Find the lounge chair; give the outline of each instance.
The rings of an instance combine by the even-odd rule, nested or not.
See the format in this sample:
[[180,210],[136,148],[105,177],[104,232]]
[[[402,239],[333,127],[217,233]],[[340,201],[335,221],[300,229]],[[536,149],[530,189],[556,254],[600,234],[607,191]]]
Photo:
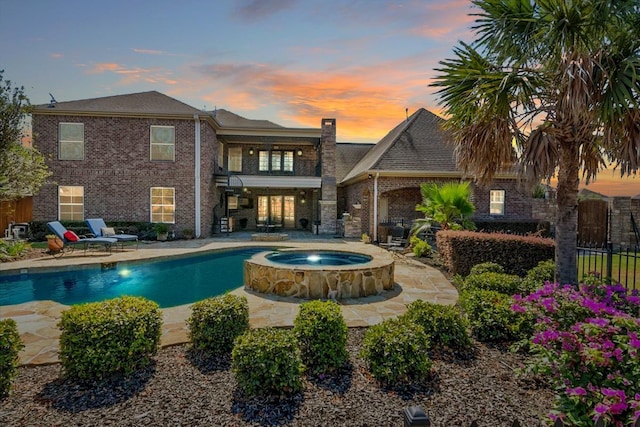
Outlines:
[[87,219],[86,222],[92,234],[97,238],[104,237],[113,238],[117,240],[119,244],[124,244],[124,242],[136,242],[136,249],[138,246],[138,236],[129,234],[119,234],[115,233],[114,229],[106,225],[105,221],[101,218],[95,218],[91,219]]
[[93,238],[80,238],[74,234],[73,235],[79,239],[69,238],[68,230],[58,221],[52,221],[47,223],[48,228],[61,240],[64,242],[65,247],[73,249],[78,246],[82,246],[86,254],[86,251],[90,245],[104,245],[106,250],[111,251],[111,245],[118,243],[117,239],[105,237]]

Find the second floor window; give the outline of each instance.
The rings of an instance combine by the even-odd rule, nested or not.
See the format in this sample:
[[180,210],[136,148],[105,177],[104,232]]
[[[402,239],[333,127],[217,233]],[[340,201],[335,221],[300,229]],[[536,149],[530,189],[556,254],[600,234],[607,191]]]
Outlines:
[[151,150],[151,154],[150,159],[153,161],[175,161],[175,128],[172,126],[151,126],[150,138]]
[[228,152],[228,170],[232,172],[242,172],[242,147],[229,147]]
[[59,160],[84,160],[84,123],[59,123]]
[[274,151],[259,151],[259,171],[293,172],[293,165],[294,151],[281,151],[278,150]]

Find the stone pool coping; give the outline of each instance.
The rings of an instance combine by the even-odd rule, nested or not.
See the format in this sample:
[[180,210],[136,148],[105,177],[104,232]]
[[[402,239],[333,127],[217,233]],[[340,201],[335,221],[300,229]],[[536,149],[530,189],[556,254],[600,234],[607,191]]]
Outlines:
[[[412,259],[395,253],[395,289],[381,295],[355,299],[346,299],[339,302],[348,327],[367,327],[406,312],[406,304],[419,299],[445,304],[454,304],[458,297],[457,291],[441,272]],[[0,307],[0,318],[12,318],[17,322],[20,335],[25,347],[20,354],[20,363],[24,365],[58,363],[58,341],[60,332],[56,325],[67,306],[50,301],[37,301]],[[128,250],[118,253],[90,253],[84,256],[35,259],[10,263],[11,268],[6,264],[1,264],[2,274],[10,271],[14,273],[22,270],[61,269],[104,262],[114,262],[139,260],[251,246],[260,246],[260,242],[221,242],[214,239],[200,239],[189,241],[160,243],[141,245],[138,250]],[[292,327],[299,305],[303,300],[272,295],[264,295],[249,291],[241,287],[231,293],[246,296],[249,303],[251,327]],[[162,346],[168,346],[187,342],[186,320],[191,313],[191,304],[162,309],[163,317]],[[376,246],[351,241],[336,243],[287,241],[282,247],[324,250],[347,250],[366,254],[387,256],[389,252]],[[273,248],[273,241],[264,245]]]

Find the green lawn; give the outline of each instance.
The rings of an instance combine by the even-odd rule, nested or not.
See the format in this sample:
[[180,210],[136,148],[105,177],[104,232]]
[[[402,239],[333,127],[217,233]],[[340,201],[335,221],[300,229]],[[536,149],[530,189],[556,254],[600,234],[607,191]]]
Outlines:
[[[632,251],[627,259],[626,252],[621,254],[613,254],[612,261],[612,272],[611,276],[614,282],[626,283],[627,288],[632,289],[640,289],[640,253],[636,253],[634,259]],[[598,272],[605,278],[607,274],[607,255],[579,255],[577,259],[578,267],[578,278],[581,279],[590,272]]]

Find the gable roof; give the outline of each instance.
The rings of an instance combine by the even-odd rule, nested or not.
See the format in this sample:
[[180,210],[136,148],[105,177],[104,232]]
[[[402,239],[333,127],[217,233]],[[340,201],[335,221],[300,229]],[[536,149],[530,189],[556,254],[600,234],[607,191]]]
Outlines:
[[155,91],[137,93],[79,100],[49,104],[39,105],[35,107],[35,112],[44,114],[49,113],[53,114],[74,113],[131,114],[150,115],[188,115],[192,116],[196,114],[202,115],[206,113],[173,98]]
[[374,145],[370,143],[336,143],[336,179],[339,183],[356,164]]
[[282,126],[267,120],[260,120],[248,119],[224,109],[217,109],[217,110],[209,112],[223,127],[240,128],[259,128],[263,129],[268,128],[283,128]]
[[446,134],[439,126],[445,121],[424,108],[420,108],[407,119],[399,124],[369,150],[362,158],[340,182],[345,182],[367,173],[384,172],[390,172],[436,174],[440,173],[444,175],[459,174],[456,165],[453,145],[446,142]]

